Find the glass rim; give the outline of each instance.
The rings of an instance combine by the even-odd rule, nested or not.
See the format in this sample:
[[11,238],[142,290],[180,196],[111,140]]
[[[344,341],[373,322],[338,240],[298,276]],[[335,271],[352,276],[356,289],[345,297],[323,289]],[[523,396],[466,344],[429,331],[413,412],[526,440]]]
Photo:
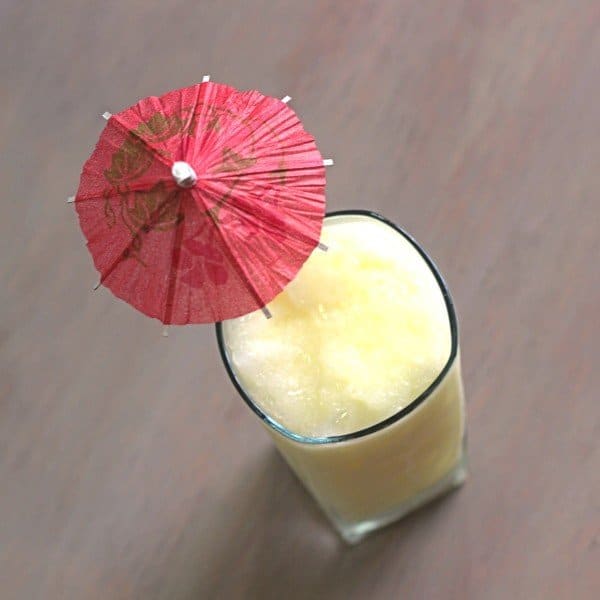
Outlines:
[[418,252],[432,272],[440,288],[447,309],[451,335],[451,348],[449,358],[432,383],[420,394],[408,404],[392,415],[372,425],[349,433],[318,437],[313,437],[295,433],[264,412],[250,397],[237,377],[227,355],[223,332],[222,322],[215,323],[217,342],[221,358],[231,382],[239,394],[252,411],[265,423],[272,429],[283,436],[301,444],[318,445],[331,444],[345,442],[364,437],[382,430],[401,420],[410,414],[428,398],[438,387],[454,364],[458,351],[458,327],[457,318],[453,302],[447,285],[435,263],[413,237],[393,222],[376,212],[363,209],[351,209],[334,211],[326,213],[325,218],[343,216],[364,216],[376,219],[392,228],[406,239]]

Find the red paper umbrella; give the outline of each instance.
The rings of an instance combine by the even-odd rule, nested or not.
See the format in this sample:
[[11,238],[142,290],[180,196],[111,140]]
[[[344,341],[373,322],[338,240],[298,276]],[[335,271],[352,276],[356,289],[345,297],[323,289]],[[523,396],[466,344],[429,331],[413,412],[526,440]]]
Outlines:
[[110,117],[93,153],[84,166],[75,200],[80,223],[102,284],[143,313],[167,323],[179,324],[212,322],[240,316],[263,306],[275,297],[295,275],[319,241],[325,206],[325,183],[324,162],[312,138],[285,102],[253,91],[242,92],[222,84],[206,82],[146,99]]

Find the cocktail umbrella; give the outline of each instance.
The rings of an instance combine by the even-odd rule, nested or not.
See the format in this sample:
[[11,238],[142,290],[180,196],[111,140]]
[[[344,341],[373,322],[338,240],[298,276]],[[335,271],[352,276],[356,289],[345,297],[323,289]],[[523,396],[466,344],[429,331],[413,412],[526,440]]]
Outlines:
[[142,100],[118,114],[105,115],[108,121],[92,154],[83,167],[79,188],[73,199],[87,244],[103,285],[142,312],[167,324],[208,323],[236,317],[266,306],[293,278],[318,243],[325,209],[325,170],[322,156],[287,101],[266,96],[256,91],[239,91],[226,85],[205,80],[201,83]]

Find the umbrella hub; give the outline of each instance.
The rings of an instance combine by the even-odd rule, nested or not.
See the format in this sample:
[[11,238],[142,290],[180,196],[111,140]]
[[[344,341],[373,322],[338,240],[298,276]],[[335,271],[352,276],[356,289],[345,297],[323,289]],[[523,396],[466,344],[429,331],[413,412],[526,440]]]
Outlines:
[[184,161],[177,161],[173,163],[171,170],[172,175],[175,181],[180,187],[187,188],[193,187],[198,178],[196,173],[191,165]]

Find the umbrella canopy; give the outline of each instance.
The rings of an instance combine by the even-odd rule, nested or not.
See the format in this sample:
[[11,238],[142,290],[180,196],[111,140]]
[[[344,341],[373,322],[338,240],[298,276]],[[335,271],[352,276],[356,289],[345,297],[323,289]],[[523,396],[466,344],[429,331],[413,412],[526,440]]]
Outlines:
[[146,99],[110,117],[94,151],[84,166],[75,200],[79,221],[102,284],[143,313],[168,324],[205,323],[237,317],[262,307],[275,297],[296,274],[319,241],[325,206],[325,164],[312,137],[307,133],[293,110],[282,100],[212,82],[205,82]]

